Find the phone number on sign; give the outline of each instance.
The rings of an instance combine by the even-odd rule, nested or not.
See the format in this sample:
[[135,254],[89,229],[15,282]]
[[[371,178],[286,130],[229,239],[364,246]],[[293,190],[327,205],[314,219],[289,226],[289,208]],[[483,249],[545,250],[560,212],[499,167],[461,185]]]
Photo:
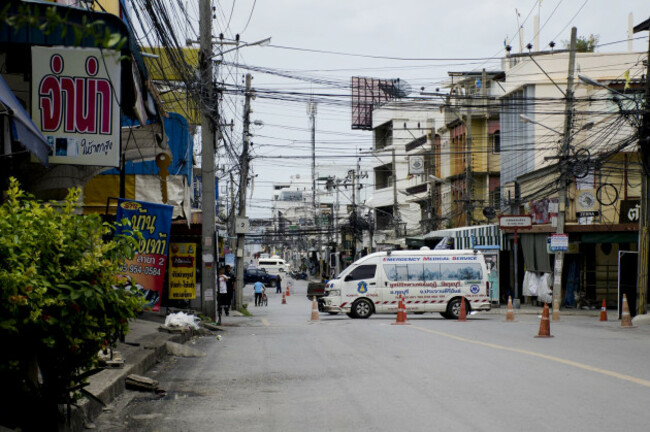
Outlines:
[[161,269],[156,267],[136,265],[123,265],[121,269],[120,268],[121,272],[135,274],[140,274],[157,276],[161,276]]

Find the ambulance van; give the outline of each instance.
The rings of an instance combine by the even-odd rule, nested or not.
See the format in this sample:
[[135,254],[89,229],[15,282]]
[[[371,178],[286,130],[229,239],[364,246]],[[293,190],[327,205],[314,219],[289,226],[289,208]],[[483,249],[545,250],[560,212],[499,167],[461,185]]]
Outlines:
[[460,312],[461,298],[465,298],[467,314],[471,311],[489,311],[491,307],[488,276],[484,257],[479,251],[469,250],[431,250],[425,248],[421,250],[407,251],[377,252],[362,258],[355,262],[334,279],[329,281],[326,287],[326,295],[322,300],[323,309],[330,314],[342,312],[353,318],[367,318],[374,313],[397,313],[399,299],[403,298],[407,313],[436,312],[449,319],[457,319]]
[[267,273],[275,275],[280,274],[284,274],[289,272],[290,268],[289,264],[278,256],[273,256],[270,258],[258,259],[258,267],[262,269],[266,270]]

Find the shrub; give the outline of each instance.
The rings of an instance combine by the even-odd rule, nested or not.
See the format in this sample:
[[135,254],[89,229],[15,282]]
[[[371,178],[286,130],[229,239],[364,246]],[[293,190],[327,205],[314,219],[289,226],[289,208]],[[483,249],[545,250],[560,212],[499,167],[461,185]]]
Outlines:
[[0,419],[11,419],[9,426],[19,425],[28,430],[36,427],[37,422],[48,424],[47,429],[40,425],[39,430],[56,430],[59,404],[71,403],[78,397],[88,371],[96,365],[98,352],[114,344],[128,329],[128,321],[135,317],[142,304],[141,298],[118,285],[116,276],[119,264],[134,251],[133,237],[117,236],[105,242],[114,233],[114,227],[101,221],[99,215],[77,215],[78,189],[72,189],[62,203],[41,203],[22,191],[16,180],[11,179],[4,203],[0,207],[0,347],[0,378],[6,386],[0,405]]

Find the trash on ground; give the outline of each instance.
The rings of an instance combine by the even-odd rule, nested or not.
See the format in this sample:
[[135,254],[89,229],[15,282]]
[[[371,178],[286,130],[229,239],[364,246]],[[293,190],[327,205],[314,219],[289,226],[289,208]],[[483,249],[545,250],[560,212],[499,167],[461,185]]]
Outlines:
[[183,312],[179,312],[168,315],[165,320],[165,327],[173,328],[176,327],[186,328],[189,327],[198,331],[199,327],[198,323],[200,319],[194,315],[187,314]]

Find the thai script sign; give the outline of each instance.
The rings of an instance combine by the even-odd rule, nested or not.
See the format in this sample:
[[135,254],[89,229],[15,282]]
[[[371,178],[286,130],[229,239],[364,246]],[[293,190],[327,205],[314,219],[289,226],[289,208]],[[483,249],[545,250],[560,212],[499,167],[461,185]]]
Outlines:
[[143,237],[138,239],[137,247],[133,258],[124,262],[121,270],[123,275],[132,287],[142,293],[147,301],[146,307],[156,311],[160,310],[160,304],[166,267],[173,206],[144,202],[119,199],[116,220],[121,223],[125,218],[129,223],[117,232],[121,233],[130,229],[139,231]]
[[170,249],[169,260],[170,264],[169,273],[169,299],[178,300],[196,299],[196,243],[172,243]]
[[531,216],[527,215],[499,215],[499,227],[503,229],[509,229],[530,228],[532,225],[532,220]]
[[32,120],[48,140],[50,146],[49,163],[60,164],[110,166],[119,167],[120,113],[118,99],[120,92],[120,71],[119,52],[89,48],[52,47],[32,46]]

